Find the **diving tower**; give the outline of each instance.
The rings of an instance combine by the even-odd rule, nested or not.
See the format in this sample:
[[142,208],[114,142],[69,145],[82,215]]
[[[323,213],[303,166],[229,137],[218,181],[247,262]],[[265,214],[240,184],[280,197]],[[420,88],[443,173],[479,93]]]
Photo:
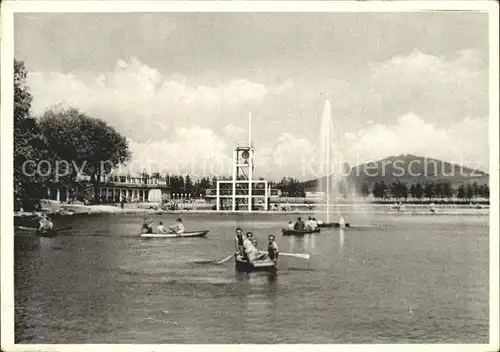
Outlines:
[[268,205],[270,193],[268,182],[264,180],[255,180],[255,151],[251,137],[251,114],[249,114],[248,141],[238,142],[233,150],[232,169],[232,175],[231,180],[225,180],[217,181],[216,194],[216,207],[217,211],[225,210],[238,211],[246,211],[250,212],[253,210],[264,207],[263,211],[268,209]]

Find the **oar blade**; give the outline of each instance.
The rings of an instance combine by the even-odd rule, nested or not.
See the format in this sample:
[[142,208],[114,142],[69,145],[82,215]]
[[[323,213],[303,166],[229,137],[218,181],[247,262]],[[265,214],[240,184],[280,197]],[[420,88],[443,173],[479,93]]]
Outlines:
[[306,259],[306,260],[310,258],[310,256],[309,254],[295,253],[284,253],[280,252],[279,255],[286,256],[288,256],[302,259]]
[[227,257],[223,259],[216,263],[218,264],[222,264],[229,260],[230,259],[235,255],[232,254]]

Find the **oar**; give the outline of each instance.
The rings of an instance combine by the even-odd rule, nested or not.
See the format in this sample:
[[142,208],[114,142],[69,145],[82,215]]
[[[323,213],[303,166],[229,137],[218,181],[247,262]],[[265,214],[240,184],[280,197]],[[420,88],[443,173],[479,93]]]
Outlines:
[[306,260],[310,258],[310,256],[309,254],[295,253],[288,253],[278,252],[279,254],[280,255],[294,257],[302,259],[306,259]]
[[217,263],[217,264],[221,264],[227,261],[233,257],[235,255],[233,254],[232,254],[227,257],[223,259],[218,262]]
[[[310,256],[309,254],[295,253],[290,253],[278,252],[279,255],[294,257],[302,259],[306,259],[306,260],[310,258]],[[259,251],[259,253],[268,253],[264,251],[263,251]]]
[[179,233],[171,228],[173,227],[177,227],[175,226],[170,226],[172,227],[168,227],[168,228],[171,232],[175,234],[179,237],[181,237]]

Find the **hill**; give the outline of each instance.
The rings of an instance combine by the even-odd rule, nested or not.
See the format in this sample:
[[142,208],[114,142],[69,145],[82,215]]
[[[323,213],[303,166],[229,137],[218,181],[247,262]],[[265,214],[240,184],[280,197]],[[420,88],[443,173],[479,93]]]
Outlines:
[[[451,163],[437,159],[406,154],[395,156],[391,156],[380,160],[346,168],[351,171],[348,176],[342,178],[351,184],[361,185],[366,183],[370,189],[377,182],[383,181],[387,184],[391,184],[394,182],[401,182],[410,186],[413,184],[427,184],[439,182],[446,182],[450,183],[452,188],[457,188],[461,184],[466,184],[475,182],[479,184],[489,184],[489,175],[482,171]],[[323,177],[318,179],[307,181],[303,183],[305,191],[315,191],[318,183],[324,181],[327,177]]]

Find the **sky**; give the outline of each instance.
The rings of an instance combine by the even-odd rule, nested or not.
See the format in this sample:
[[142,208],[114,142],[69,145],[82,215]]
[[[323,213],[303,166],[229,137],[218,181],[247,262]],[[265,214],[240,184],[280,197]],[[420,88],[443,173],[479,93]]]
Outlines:
[[345,161],[352,165],[406,153],[437,158],[488,171],[488,14],[449,11],[413,13],[117,13],[58,14],[28,13],[15,15],[15,58],[24,61],[29,72],[28,81],[33,98],[32,115],[39,116],[52,107],[74,107],[91,116],[102,119],[128,138],[133,157],[130,166],[171,173],[190,173],[196,177],[215,174],[230,174],[232,150],[236,142],[248,139],[248,114],[252,112],[252,137],[256,150],[256,175],[273,181],[289,175],[305,180],[319,175],[311,165],[317,164],[321,121],[326,100],[330,100],[333,131],[332,140]]

